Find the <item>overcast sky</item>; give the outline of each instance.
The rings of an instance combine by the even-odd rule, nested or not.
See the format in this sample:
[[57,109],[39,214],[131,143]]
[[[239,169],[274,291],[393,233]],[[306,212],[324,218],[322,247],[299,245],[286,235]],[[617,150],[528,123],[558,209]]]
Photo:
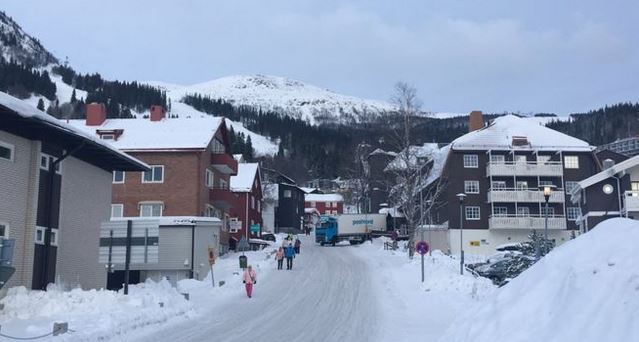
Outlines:
[[348,95],[388,100],[395,82],[402,80],[415,85],[426,110],[460,112],[478,109],[488,112],[506,111],[567,113],[587,110],[620,101],[639,101],[639,0],[404,0],[400,1],[274,0],[241,1],[193,0],[172,1],[168,0],[0,0],[1,8],[61,59],[68,55],[71,66],[82,72],[99,72],[108,78],[132,80],[156,80],[182,84],[192,84],[234,74],[267,74],[290,77]]

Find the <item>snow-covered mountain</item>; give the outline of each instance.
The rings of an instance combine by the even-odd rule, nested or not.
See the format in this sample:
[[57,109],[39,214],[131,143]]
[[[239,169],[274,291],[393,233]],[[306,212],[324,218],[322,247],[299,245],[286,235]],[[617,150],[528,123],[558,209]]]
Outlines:
[[224,77],[203,83],[188,86],[180,86],[158,82],[147,82],[147,84],[158,86],[166,90],[168,95],[174,100],[180,100],[184,95],[199,94],[215,99],[220,99],[238,106],[248,106],[265,110],[277,111],[316,124],[341,122],[339,123],[360,122],[393,110],[394,106],[384,101],[363,99],[341,94],[296,80],[284,77],[264,75],[240,75]]
[[13,60],[25,65],[36,66],[44,66],[51,63],[57,63],[58,61],[53,55],[42,46],[38,40],[25,33],[22,29],[11,17],[7,16],[4,12],[0,11],[0,58],[7,60]]

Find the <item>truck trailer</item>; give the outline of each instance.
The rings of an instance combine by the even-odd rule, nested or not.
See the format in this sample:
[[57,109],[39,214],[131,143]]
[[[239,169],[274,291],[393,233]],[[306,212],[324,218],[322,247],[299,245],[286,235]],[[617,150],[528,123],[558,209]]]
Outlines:
[[382,214],[341,214],[336,216],[321,215],[320,221],[316,227],[315,236],[316,243],[320,243],[323,247],[326,244],[334,245],[341,241],[348,241],[352,244],[361,243],[368,239],[373,231],[386,231],[386,215]]

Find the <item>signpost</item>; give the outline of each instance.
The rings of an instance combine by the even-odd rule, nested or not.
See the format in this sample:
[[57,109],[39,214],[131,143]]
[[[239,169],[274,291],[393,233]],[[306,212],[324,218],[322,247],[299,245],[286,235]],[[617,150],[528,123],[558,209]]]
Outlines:
[[215,287],[214,275],[213,271],[213,265],[214,265],[216,260],[216,256],[214,247],[209,246],[208,249],[208,258],[211,270],[212,287]]
[[417,252],[421,255],[421,270],[422,282],[424,282],[424,255],[427,254],[430,248],[427,242],[422,240],[417,242],[415,248]]

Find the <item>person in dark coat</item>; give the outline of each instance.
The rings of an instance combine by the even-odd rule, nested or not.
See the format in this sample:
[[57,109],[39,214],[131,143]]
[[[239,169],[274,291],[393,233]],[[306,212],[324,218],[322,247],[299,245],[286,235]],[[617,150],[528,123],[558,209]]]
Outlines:
[[295,251],[293,246],[291,245],[293,244],[289,244],[285,249],[284,253],[287,261],[287,270],[291,270],[293,266],[293,259],[295,256]]
[[294,249],[296,254],[299,254],[300,253],[301,241],[298,239],[296,239],[294,245]]

